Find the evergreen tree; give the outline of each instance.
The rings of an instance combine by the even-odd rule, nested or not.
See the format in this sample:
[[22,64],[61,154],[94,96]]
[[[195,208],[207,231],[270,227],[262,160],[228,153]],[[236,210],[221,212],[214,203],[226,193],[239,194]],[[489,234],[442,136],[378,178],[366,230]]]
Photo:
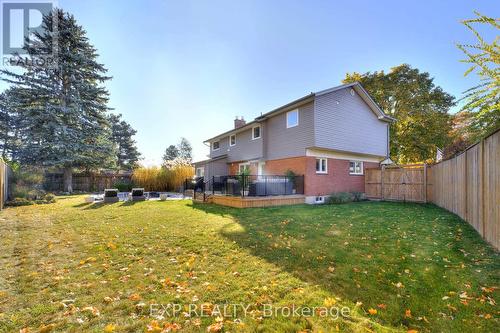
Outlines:
[[343,83],[360,82],[384,111],[396,119],[396,122],[392,123],[390,129],[390,140],[391,158],[399,163],[410,163],[421,162],[435,159],[437,148],[442,148],[451,143],[450,135],[452,123],[452,117],[447,113],[454,104],[454,97],[443,91],[441,87],[435,85],[429,73],[420,71],[406,64],[395,67],[387,74],[383,71],[363,74],[355,73],[347,73]]
[[0,94],[0,156],[5,160],[17,161],[18,159],[19,151],[21,147],[21,128],[26,121],[23,118],[23,113],[18,111],[22,108],[22,103],[24,96],[25,90],[16,88],[10,88]]
[[115,145],[117,156],[117,166],[123,170],[130,170],[136,167],[140,157],[140,154],[132,137],[138,132],[132,128],[130,124],[121,119],[122,115],[110,114],[108,118],[112,131],[111,140]]
[[179,157],[179,152],[178,148],[174,145],[170,145],[165,151],[163,158],[164,163],[167,162],[172,161]]
[[183,137],[178,145],[179,157],[189,162],[192,162],[192,147],[190,143],[187,139]]
[[[3,79],[23,91],[22,102],[23,123],[22,130],[22,147],[19,153],[20,163],[46,167],[58,167],[64,169],[64,190],[72,193],[72,173],[74,168],[93,169],[103,167],[112,167],[116,156],[110,138],[111,132],[107,122],[107,112],[108,92],[102,85],[111,78],[105,75],[107,71],[105,67],[97,62],[98,55],[86,36],[85,30],[78,24],[73,16],[59,9],[55,9],[52,13],[43,17],[43,31],[35,33],[33,38],[26,40],[25,48],[31,61],[17,61],[22,70],[22,74],[2,69]],[[47,54],[46,50],[52,50],[55,42],[58,50],[55,66],[48,66],[36,60],[38,54]],[[53,30],[53,19],[57,19],[57,31]]]

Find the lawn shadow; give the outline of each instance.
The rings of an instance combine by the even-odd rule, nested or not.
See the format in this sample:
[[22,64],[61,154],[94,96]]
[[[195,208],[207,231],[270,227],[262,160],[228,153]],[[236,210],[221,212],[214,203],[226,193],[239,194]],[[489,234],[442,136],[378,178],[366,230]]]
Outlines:
[[[365,202],[339,205],[273,207],[263,208],[240,209],[193,202],[192,207],[206,213],[232,217],[235,223],[229,223],[220,230],[220,235],[238,245],[253,255],[277,266],[308,284],[315,285],[345,300],[362,303],[365,309],[371,307],[379,310],[378,318],[395,327],[402,325],[409,327],[413,324],[410,319],[401,315],[400,309],[409,308],[436,321],[435,313],[440,304],[443,293],[461,287],[462,282],[477,278],[472,270],[456,272],[442,263],[441,256],[434,261],[437,252],[451,262],[464,262],[471,267],[459,249],[471,252],[482,242],[469,225],[437,206],[412,204]],[[454,230],[467,230],[471,232],[470,238],[464,236],[459,242],[454,240]],[[441,277],[457,274],[464,274],[452,282]],[[419,322],[420,328],[429,327],[426,323]],[[493,281],[494,269],[487,274]],[[443,235],[447,235],[452,238],[443,242]],[[427,303],[420,300],[424,297],[428,299]],[[490,269],[482,267],[483,272]],[[379,304],[385,307],[382,311]]]
[[140,201],[126,200],[121,203],[120,207],[127,206],[132,206],[140,202],[142,202],[145,200]]
[[85,210],[94,209],[98,209],[103,207],[107,205],[107,203],[101,202],[95,202],[91,204],[85,208],[84,208]]
[[72,207],[77,208],[85,207],[90,205],[93,203],[86,202],[82,202],[84,203],[77,204],[72,206]]

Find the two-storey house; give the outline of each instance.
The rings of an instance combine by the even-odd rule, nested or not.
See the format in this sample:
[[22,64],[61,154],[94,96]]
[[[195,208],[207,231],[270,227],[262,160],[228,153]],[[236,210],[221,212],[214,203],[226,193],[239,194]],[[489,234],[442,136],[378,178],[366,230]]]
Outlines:
[[394,120],[383,112],[359,83],[351,83],[307,95],[262,115],[247,123],[241,117],[234,120],[234,128],[209,139],[205,142],[210,148],[209,159],[195,163],[197,176],[204,176],[206,180],[214,176],[236,175],[246,170],[253,175],[283,175],[288,169],[299,175],[304,175],[304,192],[307,203],[317,203],[333,192],[351,191],[364,192],[364,169],[376,166],[389,155],[389,123]]

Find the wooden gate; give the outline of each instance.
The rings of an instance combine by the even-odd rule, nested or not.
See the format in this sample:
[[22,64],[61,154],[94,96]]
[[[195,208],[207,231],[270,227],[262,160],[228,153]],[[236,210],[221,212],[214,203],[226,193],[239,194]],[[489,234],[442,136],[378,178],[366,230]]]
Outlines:
[[365,191],[368,198],[375,199],[398,201],[421,202],[427,202],[427,165],[422,165],[386,166],[384,166],[380,169],[369,169],[365,170]]

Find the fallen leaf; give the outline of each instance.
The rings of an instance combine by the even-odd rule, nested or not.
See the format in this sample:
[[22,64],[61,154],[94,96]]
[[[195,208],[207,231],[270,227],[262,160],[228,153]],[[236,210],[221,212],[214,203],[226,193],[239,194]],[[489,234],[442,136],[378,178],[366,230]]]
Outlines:
[[368,311],[370,315],[376,315],[377,314],[377,310],[372,308],[371,307]]
[[55,328],[55,324],[50,324],[46,325],[42,325],[39,330],[39,333],[46,333],[50,332]]
[[217,332],[221,331],[223,327],[223,323],[221,322],[217,322],[207,327],[207,332]]
[[407,318],[411,318],[412,316],[411,311],[410,309],[406,309],[405,313],[405,317]]
[[331,307],[336,304],[336,300],[333,298],[326,298],[324,301],[324,306],[329,307]]
[[116,328],[116,326],[112,324],[109,324],[105,326],[104,331],[104,332],[109,333],[114,332]]

